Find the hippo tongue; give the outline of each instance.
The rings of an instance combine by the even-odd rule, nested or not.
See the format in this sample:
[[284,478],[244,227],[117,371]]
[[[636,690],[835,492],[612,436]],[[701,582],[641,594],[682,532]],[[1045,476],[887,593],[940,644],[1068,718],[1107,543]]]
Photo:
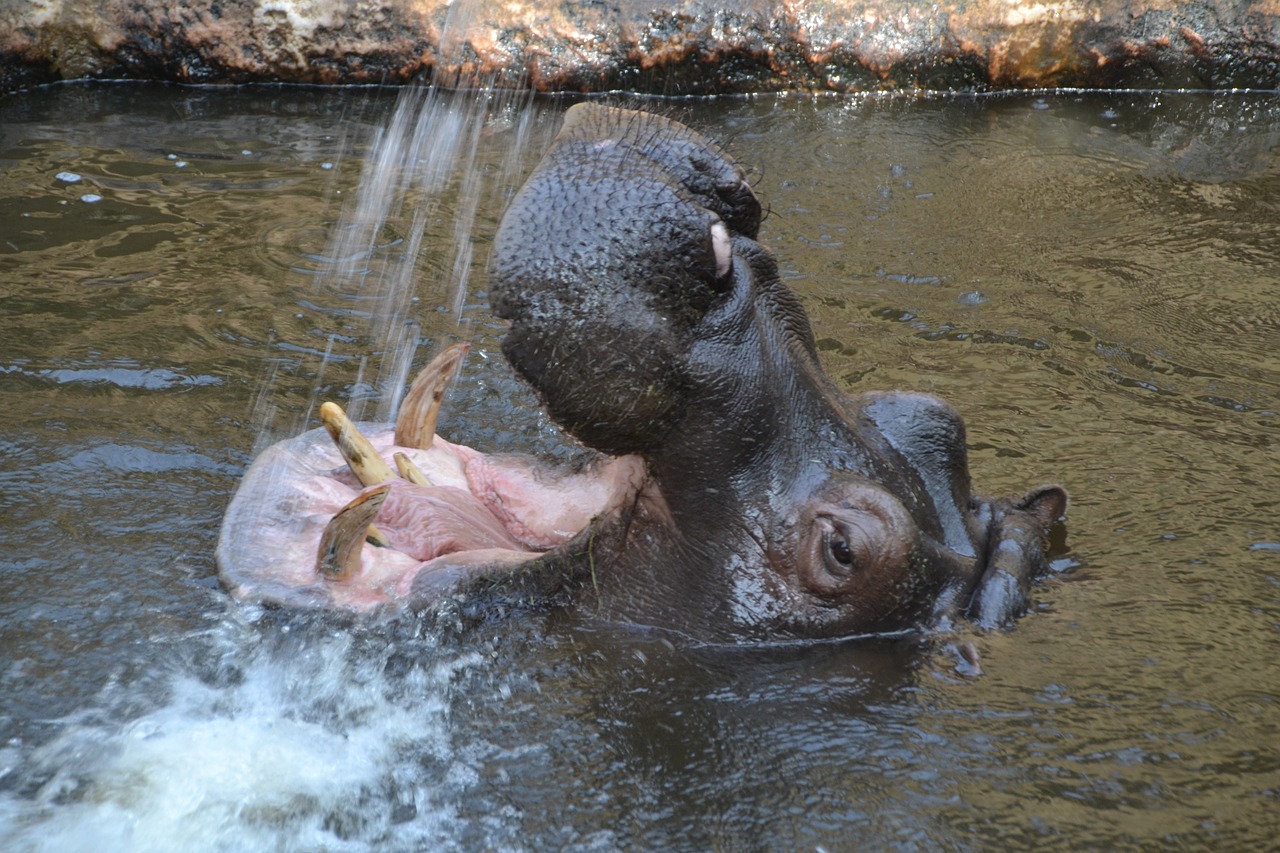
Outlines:
[[446,486],[421,486],[402,481],[391,481],[392,488],[378,515],[378,526],[392,547],[422,561],[457,552],[492,548],[519,551],[528,550],[511,536],[505,527],[481,501],[467,490]]

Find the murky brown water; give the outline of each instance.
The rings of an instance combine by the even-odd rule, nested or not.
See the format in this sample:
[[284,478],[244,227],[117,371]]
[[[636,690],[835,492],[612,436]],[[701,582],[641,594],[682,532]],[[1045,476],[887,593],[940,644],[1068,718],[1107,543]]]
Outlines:
[[[317,395],[373,406],[380,392],[369,355],[374,299],[329,277],[328,235],[396,96],[372,91],[221,90],[85,86],[38,91],[0,101],[0,835],[6,849],[100,850],[577,849],[1266,849],[1280,833],[1280,102],[1274,96],[1100,95],[909,101],[766,99],[676,104],[676,113],[753,162],[772,212],[763,231],[810,310],[828,371],[850,390],[906,386],[940,393],[967,414],[976,484],[993,493],[1059,480],[1073,493],[1066,572],[1038,589],[1040,609],[1007,635],[978,635],[987,674],[962,679],[945,658],[892,643],[723,652],[533,619],[446,646],[413,624],[355,626],[263,614],[227,601],[215,585],[212,555],[220,515],[264,428],[279,436],[303,425]],[[496,107],[477,148],[481,189],[444,190],[421,250],[415,308],[421,355],[462,337],[476,343],[445,432],[483,447],[566,452],[503,363],[482,293],[488,241],[520,164],[532,165],[565,103],[538,102],[519,153],[520,108]],[[479,196],[470,286],[459,298],[452,290],[458,203]],[[412,236],[408,214],[387,224],[370,266],[394,264]]]

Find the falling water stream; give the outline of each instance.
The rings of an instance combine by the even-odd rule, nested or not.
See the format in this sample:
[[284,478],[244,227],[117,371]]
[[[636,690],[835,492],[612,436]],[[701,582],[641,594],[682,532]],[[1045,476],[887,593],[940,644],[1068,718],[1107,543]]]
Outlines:
[[[344,402],[352,417],[360,420],[370,402],[375,405],[368,419],[386,422],[394,419],[421,337],[420,324],[414,319],[415,281],[419,260],[426,252],[439,259],[438,286],[451,295],[446,306],[459,324],[458,334],[466,339],[464,310],[473,260],[473,226],[481,199],[491,201],[497,188],[508,190],[519,178],[520,153],[526,150],[531,112],[528,93],[496,89],[482,83],[461,95],[429,86],[410,86],[400,91],[389,119],[374,131],[354,195],[345,201],[326,243],[315,288],[343,293],[351,302],[351,315],[370,348],[356,383],[359,392]],[[505,161],[492,169],[478,170],[475,160],[483,134],[492,133],[499,124],[507,133]],[[427,233],[438,235],[434,245],[423,246]],[[431,223],[447,223],[452,229],[429,229]],[[441,196],[450,194],[455,202],[448,206]]]
[[658,105],[720,140],[749,165],[771,212],[761,231],[811,315],[825,369],[844,389],[919,388],[950,399],[967,417],[976,485],[995,494],[1059,480],[1073,493],[1064,571],[1037,589],[1038,609],[1008,634],[973,634],[986,674],[968,679],[932,645],[889,640],[782,649],[709,649],[548,613],[461,634],[408,616],[375,622],[259,609],[232,601],[218,588],[212,556],[221,513],[256,448],[311,425],[318,400],[335,399],[363,418],[388,419],[412,369],[455,340],[474,345],[441,424],[447,436],[489,450],[575,455],[504,362],[484,291],[488,247],[506,201],[549,141],[568,102],[499,93],[79,85],[37,90],[0,101],[0,680],[0,849],[21,851],[625,849],[1266,849],[1280,833],[1280,108],[1275,95],[1078,94],[900,99],[730,99]]

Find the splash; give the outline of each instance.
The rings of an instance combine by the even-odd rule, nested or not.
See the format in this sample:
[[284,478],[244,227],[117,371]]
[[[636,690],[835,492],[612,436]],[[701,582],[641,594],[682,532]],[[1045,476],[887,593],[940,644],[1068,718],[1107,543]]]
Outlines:
[[181,663],[166,684],[168,699],[146,714],[129,714],[125,707],[137,703],[137,689],[118,687],[102,697],[102,707],[76,715],[57,738],[37,749],[21,772],[17,787],[26,795],[0,794],[0,834],[6,850],[40,853],[44,851],[301,850],[404,850],[437,847],[456,833],[455,802],[475,775],[451,744],[448,699],[450,681],[484,662],[479,653],[441,653],[429,637],[391,641],[370,632],[336,631],[303,625],[294,633],[272,626],[266,640],[250,621],[229,618],[201,641],[206,660]]
[[[0,849],[26,852],[63,851],[417,850],[456,846],[461,824],[456,803],[478,778],[466,746],[455,746],[450,711],[451,687],[462,672],[480,670],[486,658],[476,652],[442,651],[432,630],[421,628],[406,639],[404,625],[340,626],[274,617],[218,599],[222,620],[205,635],[183,638],[167,662],[148,661],[147,684],[116,682],[90,707],[63,721],[55,738],[28,753],[20,743],[0,747]],[[311,419],[321,387],[339,380],[337,366],[360,365],[343,403],[355,416],[392,420],[422,338],[418,292],[446,294],[441,303],[465,327],[478,211],[498,207],[492,196],[517,183],[534,113],[528,95],[472,80],[464,92],[419,85],[402,89],[388,120],[375,133],[361,162],[359,181],[329,233],[311,288],[327,291],[318,304],[344,303],[342,335],[329,335],[320,348],[290,346],[291,359],[268,359],[251,415],[261,450],[275,428],[295,433]],[[283,412],[276,401],[279,387],[306,372],[315,391],[305,412]]]

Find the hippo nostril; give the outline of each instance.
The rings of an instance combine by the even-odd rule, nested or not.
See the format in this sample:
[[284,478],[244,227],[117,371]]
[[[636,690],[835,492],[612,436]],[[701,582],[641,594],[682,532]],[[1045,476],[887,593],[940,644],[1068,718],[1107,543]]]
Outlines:
[[717,221],[710,228],[712,245],[715,261],[715,276],[717,281],[724,281],[731,271],[732,267],[732,244],[727,226],[721,221]]

